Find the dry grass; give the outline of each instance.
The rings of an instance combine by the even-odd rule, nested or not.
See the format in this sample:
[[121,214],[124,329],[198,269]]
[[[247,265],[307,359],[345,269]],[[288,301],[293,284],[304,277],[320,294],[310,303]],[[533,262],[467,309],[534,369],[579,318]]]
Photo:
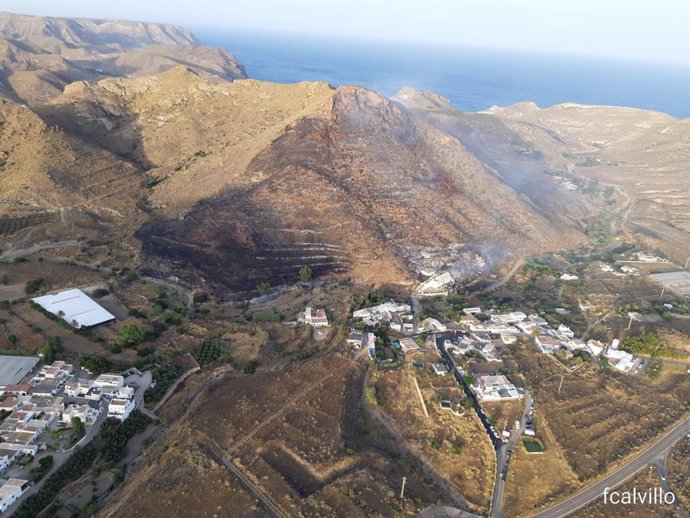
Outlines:
[[465,397],[450,374],[444,377],[421,376],[418,381],[429,412],[429,419],[425,417],[412,377],[416,373],[405,370],[378,373],[369,384],[376,388],[378,408],[414,452],[422,458],[447,481],[479,512],[486,511],[493,481],[495,455],[488,439],[473,411],[468,411],[462,416],[456,416],[451,411],[440,408],[439,398],[459,401]]
[[533,510],[575,490],[579,484],[576,474],[569,465],[562,448],[555,439],[544,419],[536,414],[535,419],[535,426],[539,431],[538,436],[544,446],[544,452],[540,455],[529,455],[519,441],[515,448],[511,460],[506,482],[506,491],[504,503],[506,516],[516,517],[521,516],[528,516]]
[[[444,493],[430,481],[416,459],[400,448],[392,438],[359,411],[363,371],[350,361],[332,355],[277,370],[259,370],[256,375],[226,374],[213,382],[214,374],[194,375],[166,406],[183,406],[190,409],[188,415],[173,425],[169,432],[150,449],[131,482],[112,500],[105,516],[185,516],[192,507],[199,516],[225,515],[231,511],[233,516],[262,516],[266,513],[227,472],[217,464],[203,447],[213,441],[226,451],[283,405],[287,399],[305,387],[332,374],[321,387],[310,392],[232,453],[237,467],[288,515],[356,517],[410,515],[444,498]],[[401,472],[408,476],[407,498],[401,502],[397,497]],[[180,413],[171,408],[170,419],[180,418]]]
[[521,373],[522,381],[533,393],[535,400],[535,421],[537,437],[545,443],[544,455],[527,456],[518,447],[509,471],[506,499],[507,508],[515,515],[523,515],[538,507],[571,493],[587,481],[614,466],[630,454],[638,450],[682,416],[690,404],[690,380],[683,368],[666,365],[659,378],[655,380],[610,371],[603,371],[594,365],[586,365],[573,374],[565,377],[560,393],[558,389],[562,372],[551,359],[526,346],[510,347],[510,353],[503,355],[512,371]]

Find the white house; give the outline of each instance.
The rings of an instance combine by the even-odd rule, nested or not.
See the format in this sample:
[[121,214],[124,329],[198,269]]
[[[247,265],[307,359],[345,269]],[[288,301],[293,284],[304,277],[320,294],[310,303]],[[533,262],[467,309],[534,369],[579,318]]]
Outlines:
[[18,453],[18,451],[14,449],[8,449],[0,448],[0,473],[7,469],[12,463],[14,459]]
[[89,405],[85,404],[77,405],[79,404],[69,404],[61,414],[61,421],[68,424],[71,423],[73,418],[78,417],[84,424],[88,421],[87,417],[90,409]]
[[69,376],[74,370],[73,365],[67,363],[63,361],[54,361],[51,365],[47,365],[41,368],[37,376],[37,377],[47,379],[54,379],[65,378]]
[[361,309],[353,312],[353,318],[363,319],[368,325],[375,325],[383,320],[387,321],[391,319],[393,313],[406,313],[411,311],[411,306],[404,304],[399,304],[393,301],[380,304],[381,305]]
[[327,327],[329,324],[326,313],[324,309],[315,309],[310,306],[308,306],[302,314],[298,318],[298,320],[303,322],[314,327]]
[[0,487],[0,512],[5,512],[29,487],[29,482],[26,480],[10,478]]
[[622,350],[608,349],[605,356],[613,367],[623,372],[629,372],[638,362],[633,355]]
[[75,397],[84,396],[88,393],[92,386],[92,380],[79,379],[74,381],[67,382],[65,386],[64,392],[66,396]]
[[476,383],[472,387],[478,398],[483,401],[503,401],[515,399],[520,399],[522,396],[514,385],[502,374],[497,376],[480,376],[476,378]]
[[103,389],[109,389],[118,390],[124,386],[124,377],[120,375],[114,374],[101,374],[94,380],[92,385],[96,387]]
[[447,328],[444,324],[441,323],[436,319],[429,317],[424,320],[420,323],[419,328],[421,332],[429,331],[438,332],[445,332]]
[[432,368],[435,374],[440,376],[444,376],[447,374],[448,370],[445,364],[443,363],[432,363]]
[[131,413],[135,408],[135,404],[134,400],[129,399],[125,399],[115,398],[110,401],[108,408],[108,418],[115,418],[123,421],[128,418]]

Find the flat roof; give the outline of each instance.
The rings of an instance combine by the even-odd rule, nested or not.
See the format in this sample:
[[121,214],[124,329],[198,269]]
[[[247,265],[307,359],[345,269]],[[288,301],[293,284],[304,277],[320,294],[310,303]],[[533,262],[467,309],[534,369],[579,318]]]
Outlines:
[[64,291],[35,298],[31,300],[43,308],[47,311],[63,319],[65,322],[78,328],[88,327],[113,320],[116,317],[109,312],[79,289],[70,289]]
[[10,385],[17,384],[28,374],[32,371],[40,360],[38,357],[12,356],[1,355],[0,358],[0,385]]
[[659,282],[665,287],[679,294],[684,295],[690,294],[690,272],[683,270],[679,271],[651,274],[652,278]]

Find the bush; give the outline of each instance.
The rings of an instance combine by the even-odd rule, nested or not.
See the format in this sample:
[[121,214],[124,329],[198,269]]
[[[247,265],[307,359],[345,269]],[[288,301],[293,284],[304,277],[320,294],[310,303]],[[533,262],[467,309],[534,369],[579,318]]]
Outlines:
[[118,337],[116,343],[124,347],[130,347],[138,344],[144,340],[146,336],[144,329],[140,326],[136,324],[125,324],[120,328]]
[[111,362],[106,358],[102,356],[98,355],[91,355],[93,356],[84,357],[79,359],[80,368],[81,367],[97,375],[101,374],[110,370]]
[[107,289],[103,288],[100,288],[93,291],[92,296],[95,298],[101,298],[109,294],[111,292]]
[[245,374],[254,374],[256,371],[258,366],[257,362],[253,361],[254,362],[251,362],[243,368]]
[[43,278],[38,278],[27,281],[25,288],[25,292],[28,294],[33,294],[37,292],[44,286],[45,282]]
[[53,455],[48,455],[40,459],[37,467],[32,468],[29,473],[29,477],[32,482],[37,482],[43,478],[52,468],[54,461]]

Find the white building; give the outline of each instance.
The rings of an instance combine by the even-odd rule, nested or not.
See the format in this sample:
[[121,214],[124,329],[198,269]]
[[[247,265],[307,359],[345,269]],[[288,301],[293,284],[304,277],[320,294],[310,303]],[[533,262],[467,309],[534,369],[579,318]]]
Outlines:
[[596,340],[592,339],[590,339],[587,343],[587,350],[595,357],[600,355],[603,351],[604,347],[602,343]]
[[93,383],[91,380],[79,379],[75,381],[70,381],[66,383],[64,391],[65,395],[72,397],[76,397],[85,396],[89,391],[92,387]]
[[503,313],[499,313],[491,315],[491,321],[500,324],[515,324],[523,321],[527,319],[527,315],[522,312],[517,311],[515,312]]
[[416,341],[411,338],[403,338],[399,340],[402,352],[405,353],[412,350],[418,350],[419,346]]
[[114,320],[115,316],[110,313],[79,289],[71,289],[35,298],[31,300],[47,311],[61,318],[66,322],[76,328],[89,327]]
[[131,413],[135,408],[135,404],[134,400],[129,399],[125,399],[115,398],[110,401],[108,408],[108,418],[115,418],[123,421],[128,418]]
[[448,295],[448,289],[446,288],[454,283],[454,279],[448,271],[441,274],[434,276],[420,284],[417,288],[417,292],[423,296]]
[[315,309],[308,305],[303,313],[299,315],[298,320],[314,327],[327,327],[329,324],[326,313],[325,309]]
[[361,309],[353,312],[353,318],[363,319],[368,325],[376,325],[382,321],[386,321],[391,320],[393,314],[398,313],[406,313],[412,310],[408,304],[399,304],[393,301],[380,304],[381,305]]
[[0,512],[5,512],[29,487],[29,482],[25,480],[10,478],[0,487]]
[[514,385],[503,375],[496,376],[480,376],[476,378],[476,383],[471,387],[479,399],[483,401],[503,401],[516,399],[520,399],[522,396]]
[[67,363],[63,361],[54,361],[51,365],[47,365],[41,368],[37,376],[37,377],[47,379],[56,379],[65,378],[71,375],[74,369],[72,365]]
[[433,332],[445,332],[447,329],[445,325],[441,323],[436,319],[429,317],[424,320],[420,323],[419,328],[420,332],[432,331]]
[[631,354],[621,350],[615,350],[609,348],[605,355],[611,366],[622,372],[628,372],[640,362]]
[[444,363],[432,363],[432,368],[435,374],[440,376],[444,376],[448,373],[448,369]]
[[114,374],[101,374],[93,381],[92,385],[99,388],[103,389],[107,389],[118,390],[124,386],[124,377],[120,375]]
[[84,423],[92,423],[96,421],[100,414],[100,407],[93,408],[87,404],[69,404],[62,414],[61,421],[69,425],[74,417],[78,417]]

